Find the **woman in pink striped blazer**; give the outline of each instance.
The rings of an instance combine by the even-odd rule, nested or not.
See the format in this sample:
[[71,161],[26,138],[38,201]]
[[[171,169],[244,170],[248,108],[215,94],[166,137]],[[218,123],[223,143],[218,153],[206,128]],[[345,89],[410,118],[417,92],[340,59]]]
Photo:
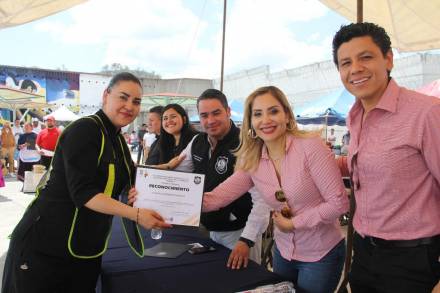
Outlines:
[[345,254],[345,248],[337,217],[348,211],[348,201],[339,170],[331,152],[316,134],[304,132],[298,129],[292,110],[284,93],[276,87],[268,86],[257,89],[246,99],[243,124],[241,135],[241,143],[236,153],[238,158],[235,173],[215,189],[205,194],[203,205],[204,211],[211,211],[227,205],[255,185],[265,200],[273,209],[275,247],[273,264],[275,272],[295,282],[298,292],[334,292],[340,278]]

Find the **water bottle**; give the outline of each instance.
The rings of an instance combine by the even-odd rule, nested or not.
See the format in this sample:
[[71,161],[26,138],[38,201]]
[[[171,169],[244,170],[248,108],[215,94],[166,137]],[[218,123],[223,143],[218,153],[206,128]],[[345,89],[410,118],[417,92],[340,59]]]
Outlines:
[[158,240],[162,238],[162,230],[160,229],[153,229],[155,228],[151,229],[151,238],[155,240]]

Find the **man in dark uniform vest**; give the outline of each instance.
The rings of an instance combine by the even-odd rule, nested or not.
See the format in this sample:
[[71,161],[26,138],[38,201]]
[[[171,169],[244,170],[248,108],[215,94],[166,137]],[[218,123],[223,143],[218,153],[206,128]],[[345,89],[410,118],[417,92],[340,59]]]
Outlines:
[[[163,166],[169,170],[177,165],[176,170],[205,174],[205,191],[209,191],[228,178],[234,171],[236,158],[232,152],[239,144],[239,130],[230,118],[230,111],[225,94],[215,89],[208,89],[197,99],[197,105],[201,125],[204,131],[195,137],[188,145],[179,158],[174,159]],[[247,266],[248,257],[257,262],[261,262],[261,235],[268,225],[269,217],[269,209],[256,191],[252,190],[252,197],[248,192],[229,205],[215,212],[202,213],[201,222],[210,232],[211,239],[231,249],[231,253],[227,265],[235,270]]]

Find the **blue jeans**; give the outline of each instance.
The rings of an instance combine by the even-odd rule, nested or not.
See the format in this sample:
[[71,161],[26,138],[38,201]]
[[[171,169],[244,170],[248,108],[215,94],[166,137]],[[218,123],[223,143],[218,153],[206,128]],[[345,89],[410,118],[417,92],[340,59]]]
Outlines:
[[345,243],[342,239],[337,245],[318,261],[314,262],[305,262],[294,260],[289,261],[283,258],[276,246],[274,250],[273,265],[274,272],[294,282],[297,293],[333,293],[338,285],[343,267],[345,258]]

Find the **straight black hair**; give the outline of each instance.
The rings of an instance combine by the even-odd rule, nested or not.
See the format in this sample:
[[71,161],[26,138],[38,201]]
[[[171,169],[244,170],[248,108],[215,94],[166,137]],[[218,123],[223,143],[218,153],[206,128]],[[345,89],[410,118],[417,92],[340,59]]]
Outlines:
[[198,97],[197,102],[197,108],[199,107],[199,103],[201,100],[214,99],[220,101],[224,108],[227,109],[228,107],[228,102],[226,96],[220,91],[216,89],[207,89]]
[[389,37],[384,28],[383,28],[376,24],[372,23],[365,22],[363,23],[352,23],[347,25],[343,25],[335,35],[333,39],[332,45],[333,49],[333,61],[338,68],[337,52],[340,46],[344,43],[348,42],[352,39],[358,37],[370,36],[375,44],[379,47],[384,57],[391,49],[391,42]]
[[140,81],[136,76],[131,73],[127,72],[122,72],[118,73],[112,77],[106,89],[107,92],[110,92],[113,87],[118,83],[121,81],[129,81],[133,82],[137,84],[142,88],[142,85]]

